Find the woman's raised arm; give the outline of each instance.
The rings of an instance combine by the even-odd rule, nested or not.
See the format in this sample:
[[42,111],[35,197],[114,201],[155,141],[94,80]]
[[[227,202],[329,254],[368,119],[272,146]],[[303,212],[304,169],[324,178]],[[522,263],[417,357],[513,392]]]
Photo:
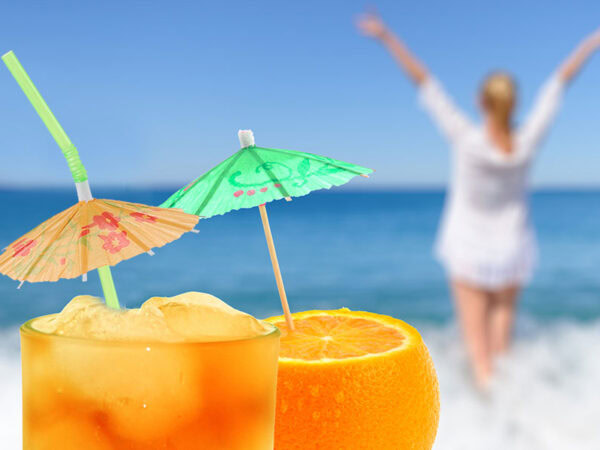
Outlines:
[[556,114],[560,105],[565,86],[577,75],[585,63],[592,55],[596,51],[600,48],[600,29],[599,29],[584,39],[581,43],[569,56],[542,88],[539,93],[531,111],[528,115],[521,128],[520,133],[523,140],[528,143],[527,147],[532,155],[535,150],[543,137],[544,137]]
[[584,39],[581,43],[569,56],[559,69],[558,74],[562,81],[566,83],[570,82],[579,72],[588,59],[597,51],[600,49],[600,28]]
[[459,140],[473,129],[473,125],[464,113],[457,107],[438,82],[431,76],[425,67],[408,49],[384,24],[377,14],[371,13],[361,17],[356,25],[366,35],[377,39],[381,41],[411,80],[418,86],[420,102],[424,109],[432,116],[433,120],[441,131],[450,141],[454,142]]
[[359,30],[365,35],[379,40],[387,49],[404,71],[415,84],[419,85],[427,79],[428,72],[424,65],[413,55],[407,47],[394,33],[389,30],[378,15],[374,13],[369,13],[360,17],[357,23]]

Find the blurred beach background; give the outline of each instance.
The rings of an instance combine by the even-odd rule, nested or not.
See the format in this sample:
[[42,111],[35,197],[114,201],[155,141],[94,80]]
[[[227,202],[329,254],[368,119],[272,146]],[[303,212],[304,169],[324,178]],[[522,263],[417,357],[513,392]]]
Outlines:
[[[347,307],[394,315],[419,327],[432,353],[441,383],[442,415],[436,450],[600,449],[600,395],[596,386],[600,376],[600,194],[597,114],[600,61],[596,60],[573,86],[533,174],[532,211],[540,245],[540,263],[534,279],[521,298],[514,351],[503,362],[490,394],[482,397],[473,390],[443,271],[432,258],[432,247],[444,199],[449,162],[445,144],[416,105],[414,93],[379,47],[355,34],[353,19],[365,6],[359,1],[303,2],[106,2],[97,5],[56,1],[49,5],[7,1],[1,10],[6,19],[0,31],[1,53],[13,49],[82,153],[95,196],[156,204],[236,150],[238,128],[253,128],[259,145],[309,151],[376,168],[370,180],[358,179],[344,187],[269,206],[270,218],[292,310]],[[591,1],[557,2],[541,6],[522,2],[378,2],[380,11],[429,64],[464,109],[475,114],[474,85],[490,68],[503,67],[518,74],[523,102],[519,109],[521,118],[539,86],[581,37],[598,26],[600,4]],[[190,290],[207,291],[260,318],[281,313],[258,211],[248,210],[200,221],[198,235],[189,234],[173,244],[120,264],[113,272],[122,303],[133,308],[151,296],[173,295]],[[0,67],[0,248],[8,244],[45,219],[74,203],[76,198],[63,157],[6,69]],[[0,278],[0,440],[4,449],[20,448],[20,386],[18,326],[30,317],[59,311],[74,295],[101,293],[95,273],[90,278],[22,286],[5,277]]]

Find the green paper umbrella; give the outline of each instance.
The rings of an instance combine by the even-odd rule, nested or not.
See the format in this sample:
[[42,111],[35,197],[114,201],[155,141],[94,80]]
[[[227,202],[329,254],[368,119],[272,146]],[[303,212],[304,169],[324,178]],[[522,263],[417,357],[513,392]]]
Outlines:
[[286,319],[292,330],[293,326],[268,220],[265,203],[282,198],[289,200],[293,197],[303,196],[315,190],[338,186],[346,183],[358,175],[366,177],[372,170],[349,163],[322,156],[296,151],[259,147],[255,146],[253,134],[251,130],[240,130],[239,135],[241,150],[175,193],[160,206],[182,208],[186,212],[208,218],[242,208],[259,207],[279,292]]

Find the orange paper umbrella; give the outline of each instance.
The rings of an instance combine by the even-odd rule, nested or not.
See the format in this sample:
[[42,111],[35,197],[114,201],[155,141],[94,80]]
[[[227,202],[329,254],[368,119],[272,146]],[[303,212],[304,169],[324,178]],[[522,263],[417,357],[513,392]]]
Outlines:
[[180,210],[173,211],[144,205],[108,200],[98,200],[93,198],[85,169],[81,161],[77,150],[12,51],[2,58],[63,152],[75,182],[79,203],[43,223],[9,246],[0,257],[0,272],[20,281],[55,281],[61,278],[86,277],[89,270],[97,268],[107,306],[119,310],[118,298],[112,277],[110,266],[177,239],[185,232],[192,230],[200,217],[186,214]]
[[86,202],[80,202],[44,222],[11,244],[0,257],[0,272],[16,280],[33,282],[54,281],[63,278],[75,278],[95,269],[105,266],[110,266],[145,252],[150,252],[153,247],[159,247],[177,239],[184,233],[193,229],[199,218],[175,209],[168,209],[112,200],[93,199]]

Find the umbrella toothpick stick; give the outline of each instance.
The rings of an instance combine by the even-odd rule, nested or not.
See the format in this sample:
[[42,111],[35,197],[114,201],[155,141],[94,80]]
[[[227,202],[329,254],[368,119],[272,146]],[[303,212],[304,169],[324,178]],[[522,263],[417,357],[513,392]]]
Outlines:
[[[260,204],[259,208],[268,248],[280,298],[286,322],[290,331],[294,331],[294,324],[288,303],[282,276],[271,231],[267,212],[265,204]],[[241,148],[251,147],[255,145],[253,133],[249,130],[240,130],[238,135],[239,137]]]
[[290,331],[294,331],[294,326],[293,321],[289,307],[281,273],[278,261],[273,239],[271,232],[266,208],[265,204],[261,204],[259,208],[266,239],[272,264],[276,280],[276,282],[282,305],[286,322]]
[[[93,199],[90,188],[86,171],[81,161],[77,150],[35,86],[14,53],[11,51],[2,56],[2,59],[46,126],[65,156],[75,184],[79,201],[89,201]],[[120,308],[119,302],[109,266],[98,267],[98,271],[107,306],[116,309]]]

